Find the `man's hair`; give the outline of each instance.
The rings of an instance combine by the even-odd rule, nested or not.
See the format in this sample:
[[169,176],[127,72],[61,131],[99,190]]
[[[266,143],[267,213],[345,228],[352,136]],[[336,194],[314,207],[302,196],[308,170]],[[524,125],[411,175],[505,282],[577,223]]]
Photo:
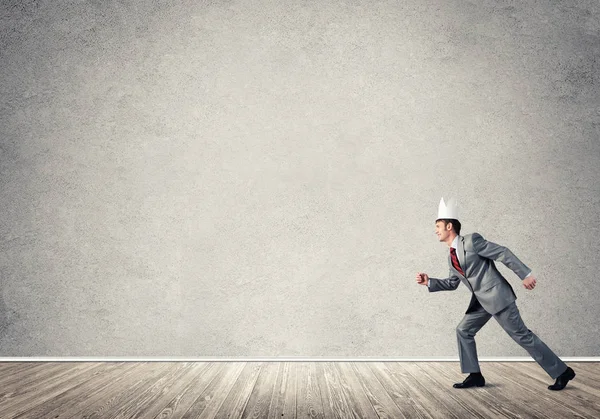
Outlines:
[[444,223],[444,227],[446,227],[448,223],[451,223],[453,229],[457,235],[460,235],[461,225],[461,223],[456,219],[437,219],[436,222],[441,221]]

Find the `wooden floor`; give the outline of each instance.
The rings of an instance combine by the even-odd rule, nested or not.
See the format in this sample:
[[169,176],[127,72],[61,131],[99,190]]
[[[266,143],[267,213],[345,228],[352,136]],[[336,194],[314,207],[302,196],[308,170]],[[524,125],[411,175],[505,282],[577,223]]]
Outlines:
[[569,364],[578,374],[563,391],[555,392],[546,389],[553,381],[535,362],[481,362],[486,384],[483,388],[455,389],[451,385],[464,379],[457,362],[172,362],[0,362],[0,418],[226,418],[448,418],[600,418],[600,363],[582,362]]

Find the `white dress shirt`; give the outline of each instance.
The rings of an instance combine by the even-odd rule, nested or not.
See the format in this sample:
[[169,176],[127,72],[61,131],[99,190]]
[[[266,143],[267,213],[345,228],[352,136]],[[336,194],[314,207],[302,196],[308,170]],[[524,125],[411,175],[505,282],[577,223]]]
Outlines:
[[[457,235],[452,242],[450,247],[456,249],[457,249],[458,240],[460,236],[458,235]],[[526,276],[525,278],[529,277],[531,275],[532,271],[530,271]],[[430,286],[430,282],[428,280],[428,287]],[[458,260],[458,255],[457,258]],[[459,264],[460,266],[460,261]]]

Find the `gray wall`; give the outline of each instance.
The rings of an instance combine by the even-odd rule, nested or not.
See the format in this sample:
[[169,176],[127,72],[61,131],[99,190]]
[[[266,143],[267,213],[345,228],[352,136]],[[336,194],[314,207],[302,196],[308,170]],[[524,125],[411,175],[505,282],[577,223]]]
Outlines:
[[[1,2],[0,226],[0,356],[457,357],[455,330],[471,298],[463,284],[457,291],[430,294],[413,279],[418,270],[439,278],[447,276],[447,245],[438,242],[433,229],[440,197],[457,197],[462,208],[463,233],[475,232],[512,250],[538,277],[538,287],[525,291],[518,277],[502,264],[498,267],[514,287],[525,323],[561,356],[600,356],[599,208],[600,204],[600,7],[598,3],[465,1],[295,1],[136,2],[96,1]],[[478,335],[479,356],[528,356],[493,320]]]

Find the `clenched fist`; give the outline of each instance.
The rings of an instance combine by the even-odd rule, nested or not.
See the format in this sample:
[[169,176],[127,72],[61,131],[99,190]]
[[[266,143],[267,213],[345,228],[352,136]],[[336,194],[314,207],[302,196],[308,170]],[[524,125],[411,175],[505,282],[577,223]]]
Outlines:
[[530,276],[526,278],[522,281],[525,288],[529,290],[533,290],[536,285],[537,280],[536,279],[533,275],[530,275]]
[[429,277],[426,273],[422,273],[418,272],[416,276],[416,280],[418,284],[427,286],[428,285]]

